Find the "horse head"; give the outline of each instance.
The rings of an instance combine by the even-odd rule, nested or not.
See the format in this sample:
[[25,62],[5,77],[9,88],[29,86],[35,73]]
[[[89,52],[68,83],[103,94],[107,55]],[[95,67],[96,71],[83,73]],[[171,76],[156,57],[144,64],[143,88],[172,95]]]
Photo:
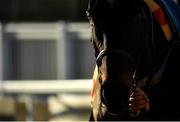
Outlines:
[[[142,27],[141,19],[136,19],[139,17],[138,14],[140,10],[140,0],[127,0],[123,1],[117,0],[90,0],[88,9],[87,14],[89,18],[92,30],[92,42],[94,46],[97,65],[98,66],[99,80],[100,87],[99,88],[99,96],[103,106],[105,107],[107,112],[113,114],[120,114],[129,112],[128,102],[129,104],[129,99],[132,95],[136,86],[136,79],[143,77],[135,74],[140,71],[141,67],[137,67],[138,63],[142,63],[143,67],[145,66],[146,69],[148,69],[146,64],[152,63],[148,58],[147,61],[141,62],[141,56],[147,55],[141,51],[144,49],[144,39],[142,39],[142,33],[138,32],[140,27]],[[137,28],[137,33],[135,32]]]

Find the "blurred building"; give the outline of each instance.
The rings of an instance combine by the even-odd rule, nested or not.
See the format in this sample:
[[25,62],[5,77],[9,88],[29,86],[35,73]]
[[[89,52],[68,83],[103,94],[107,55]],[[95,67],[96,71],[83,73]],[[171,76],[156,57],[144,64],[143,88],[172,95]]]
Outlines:
[[[87,20],[85,12],[87,8],[88,0],[0,0],[0,11],[1,33],[1,41],[3,53],[2,56],[3,69],[2,70],[3,79],[8,80],[29,80],[36,79],[34,80],[51,79],[74,79],[91,78],[92,76],[94,61],[92,47],[89,41],[90,38],[88,28]],[[71,22],[79,22],[77,23],[84,22],[85,20],[86,24],[68,24]],[[80,38],[84,36],[83,35],[87,36],[84,38]]]
[[53,119],[62,120],[67,119],[76,120],[87,120],[90,111],[89,96],[91,81],[95,63],[93,48],[90,42],[90,34],[85,11],[86,12],[88,0],[0,0],[0,121],[5,120],[48,120]]
[[2,49],[2,59],[1,64],[3,67],[1,72],[3,73],[2,76],[4,80],[45,80],[68,79],[90,79],[92,76],[95,60],[92,46],[90,42],[90,36],[88,23],[69,23],[61,21],[62,22],[50,23],[11,23],[2,25],[2,37],[1,41]]

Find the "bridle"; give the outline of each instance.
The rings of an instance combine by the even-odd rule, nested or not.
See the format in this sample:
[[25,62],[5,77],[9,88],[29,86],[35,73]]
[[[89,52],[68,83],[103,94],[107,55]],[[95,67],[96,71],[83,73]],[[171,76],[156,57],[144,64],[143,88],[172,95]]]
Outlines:
[[[102,97],[104,95],[102,94],[104,89],[103,89],[102,85],[103,87],[102,82],[103,82],[102,79],[102,73],[100,69],[101,65],[102,65],[102,61],[103,57],[104,57],[111,54],[115,54],[122,55],[126,57],[131,60],[134,64],[135,61],[133,57],[131,55],[124,51],[119,49],[105,49],[101,51],[98,55],[96,59],[96,63],[98,67],[99,81],[101,87],[99,88],[101,88],[100,93]],[[130,82],[131,85],[129,91],[130,95],[129,93],[129,100],[132,100],[133,99],[133,95],[134,95],[137,84],[135,77],[136,77],[136,69],[131,77]],[[131,108],[129,104],[129,112],[131,116],[135,117],[139,115],[139,113],[134,113]],[[114,113],[107,111],[110,115],[122,115],[119,113]],[[105,101],[104,103],[106,106],[106,100],[103,101]]]

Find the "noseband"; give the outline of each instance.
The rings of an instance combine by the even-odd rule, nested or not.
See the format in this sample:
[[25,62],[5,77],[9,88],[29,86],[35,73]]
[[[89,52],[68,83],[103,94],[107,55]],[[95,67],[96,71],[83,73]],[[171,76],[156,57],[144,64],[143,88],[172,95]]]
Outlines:
[[[116,54],[121,55],[128,58],[129,59],[131,59],[129,60],[133,62],[131,63],[135,63],[135,61],[133,57],[129,54],[126,52],[122,50],[116,49],[105,49],[101,51],[98,55],[96,59],[96,61],[98,68],[99,80],[101,87],[101,96],[105,96],[103,95],[102,94],[103,89],[102,84],[102,73],[100,69],[101,65],[102,65],[102,61],[103,57],[104,57],[111,54]],[[135,90],[137,85],[135,77],[136,77],[136,69],[131,77],[130,82],[131,84],[129,92],[130,93],[129,97],[129,101],[133,99],[133,94],[134,96]],[[129,111],[130,115],[134,117],[139,115],[139,113],[134,113],[131,108],[129,104]],[[114,113],[108,111],[109,114],[112,115],[120,115],[122,114]],[[106,102],[104,103],[106,106]],[[107,100],[103,100],[105,101]]]

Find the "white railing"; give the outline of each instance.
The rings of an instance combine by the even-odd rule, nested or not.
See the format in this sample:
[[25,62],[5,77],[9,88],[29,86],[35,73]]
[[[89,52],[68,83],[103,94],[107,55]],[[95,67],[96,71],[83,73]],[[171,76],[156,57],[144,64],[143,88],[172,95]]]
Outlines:
[[25,81],[21,80],[5,81],[1,82],[0,87],[0,93],[11,94],[30,94],[39,95],[37,94],[44,95],[42,94],[49,95],[53,94],[70,93],[89,93],[91,88],[92,88],[92,80],[90,79],[80,79],[78,80],[31,80],[27,80]]

